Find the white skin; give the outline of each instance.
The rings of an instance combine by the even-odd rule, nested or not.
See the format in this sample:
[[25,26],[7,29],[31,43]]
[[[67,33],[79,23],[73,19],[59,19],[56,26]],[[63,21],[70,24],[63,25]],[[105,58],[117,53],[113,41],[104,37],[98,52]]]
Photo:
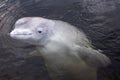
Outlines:
[[36,53],[42,55],[45,60],[46,66],[49,72],[52,79],[55,80],[96,80],[97,73],[96,75],[96,73],[97,67],[106,66],[110,63],[110,61],[108,57],[98,51],[93,49],[91,44],[84,33],[73,26],[65,22],[57,20],[52,20],[39,17],[26,17],[18,20],[15,24],[15,28],[11,31],[10,36],[15,39],[35,45],[36,45],[38,52]]

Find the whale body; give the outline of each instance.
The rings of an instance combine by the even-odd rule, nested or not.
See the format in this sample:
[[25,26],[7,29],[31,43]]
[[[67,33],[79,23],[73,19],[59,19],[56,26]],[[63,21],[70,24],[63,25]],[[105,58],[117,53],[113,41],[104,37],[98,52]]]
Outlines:
[[97,78],[97,70],[99,67],[103,67],[108,65],[109,63],[110,65],[110,60],[108,57],[97,50],[94,49],[91,43],[88,39],[84,32],[78,29],[74,26],[66,22],[59,20],[53,20],[40,17],[25,17],[18,20],[17,20],[14,26],[14,29],[10,32],[10,36],[15,39],[17,40],[21,40],[22,41],[36,46],[36,53],[32,53],[35,54],[40,55],[44,58],[47,69],[49,74],[52,79],[53,80],[96,80]]

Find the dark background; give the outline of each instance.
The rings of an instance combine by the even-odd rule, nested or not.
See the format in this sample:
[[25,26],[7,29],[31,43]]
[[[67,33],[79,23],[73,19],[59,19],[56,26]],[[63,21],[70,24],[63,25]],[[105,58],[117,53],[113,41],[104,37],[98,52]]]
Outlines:
[[98,72],[98,80],[120,80],[120,0],[0,0],[0,80],[51,80],[44,65],[44,60],[39,56],[30,56],[28,53],[33,50],[34,50],[34,46],[17,41],[10,38],[8,33],[13,29],[13,25],[17,19],[27,16],[39,16],[52,19],[59,19],[70,23],[71,24],[76,26],[84,31],[88,36],[91,40],[93,45],[98,49],[100,49],[104,51],[103,53],[107,55],[111,60],[112,64],[109,66],[105,68],[100,68]]

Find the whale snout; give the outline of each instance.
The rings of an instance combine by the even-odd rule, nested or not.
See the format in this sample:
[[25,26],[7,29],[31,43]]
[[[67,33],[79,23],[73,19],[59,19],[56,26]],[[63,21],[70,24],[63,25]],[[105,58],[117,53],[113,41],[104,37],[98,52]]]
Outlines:
[[26,29],[27,30],[23,29],[25,30],[15,29],[10,32],[10,37],[16,39],[27,39],[31,37],[32,36],[32,32]]

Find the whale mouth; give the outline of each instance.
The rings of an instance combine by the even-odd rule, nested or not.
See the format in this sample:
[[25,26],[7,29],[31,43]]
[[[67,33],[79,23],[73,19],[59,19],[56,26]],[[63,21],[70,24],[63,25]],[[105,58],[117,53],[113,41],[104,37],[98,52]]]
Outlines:
[[27,36],[28,34],[28,36],[33,34],[32,33],[10,33],[10,36],[23,36],[21,35],[26,36]]
[[16,33],[11,33],[10,36],[11,37],[15,39],[21,39],[19,40],[24,39],[28,39],[32,37],[32,34],[31,33],[27,34],[23,34],[22,32],[22,34],[18,33],[14,34]]
[[16,35],[33,35],[31,34],[13,34]]

